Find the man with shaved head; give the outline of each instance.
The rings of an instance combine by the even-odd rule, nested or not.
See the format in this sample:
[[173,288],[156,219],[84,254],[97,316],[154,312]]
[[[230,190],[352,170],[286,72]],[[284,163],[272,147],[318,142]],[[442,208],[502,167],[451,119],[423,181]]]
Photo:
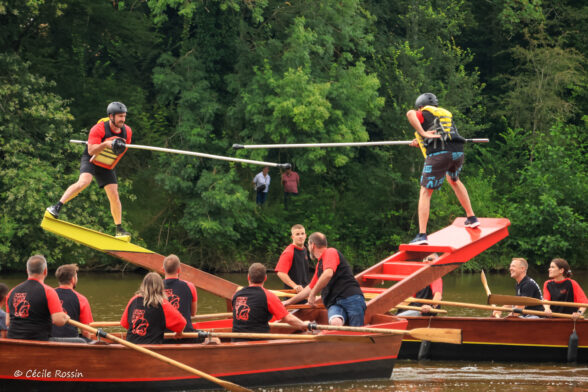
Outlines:
[[[516,282],[515,290],[517,296],[522,296],[534,298],[541,300],[543,300],[541,290],[536,282],[527,275],[528,263],[524,258],[513,258],[509,267],[510,275]],[[535,306],[514,306],[514,308],[529,310],[543,311],[543,307],[539,305]],[[494,311],[492,315],[498,319],[501,315],[501,311]],[[522,317],[531,318],[538,318],[538,316],[532,315],[521,315]]]
[[8,331],[7,338],[12,339],[22,339],[46,341],[50,339],[53,324],[57,326],[62,326],[66,324],[69,317],[63,310],[58,296],[55,290],[44,283],[47,273],[47,263],[44,255],[34,255],[28,259],[27,266],[28,280],[13,288],[8,295],[7,304],[8,318],[7,316]]

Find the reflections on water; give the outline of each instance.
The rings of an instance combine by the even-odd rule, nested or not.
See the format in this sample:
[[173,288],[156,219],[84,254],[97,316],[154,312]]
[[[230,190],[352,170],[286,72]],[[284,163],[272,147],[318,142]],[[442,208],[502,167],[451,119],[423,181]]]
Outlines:
[[472,392],[476,391],[499,392],[533,392],[537,391],[570,392],[588,391],[588,368],[581,366],[573,366],[557,364],[549,364],[539,365],[482,363],[478,364],[454,362],[427,362],[419,363],[412,361],[398,361],[393,373],[393,379],[388,381],[371,381],[349,382],[333,384],[306,385],[293,387],[259,388],[259,392],[324,392],[331,391],[335,392],[352,391],[356,392],[389,391],[402,392],[439,391]]

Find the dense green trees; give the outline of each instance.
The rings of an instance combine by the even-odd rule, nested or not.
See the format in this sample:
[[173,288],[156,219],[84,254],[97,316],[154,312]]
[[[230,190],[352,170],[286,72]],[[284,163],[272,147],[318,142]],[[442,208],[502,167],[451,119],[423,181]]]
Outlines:
[[[221,0],[199,1],[151,0],[144,2],[100,1],[27,1],[0,0],[1,43],[0,94],[0,177],[0,269],[22,269],[22,260],[35,251],[46,252],[54,264],[74,260],[94,267],[117,262],[44,233],[37,227],[43,210],[76,178],[80,148],[67,143],[70,137],[84,138],[91,125],[102,116],[109,100],[126,102],[135,143],[281,162],[292,162],[301,177],[301,193],[288,211],[281,206],[280,171],[271,169],[270,202],[261,209],[255,206],[251,180],[261,167],[132,150],[118,167],[125,220],[138,241],[160,253],[176,252],[191,264],[210,269],[234,270],[256,259],[272,265],[288,241],[289,226],[301,222],[310,231],[321,230],[358,268],[372,264],[414,236],[421,161],[420,151],[406,147],[232,151],[232,143],[290,143],[410,139],[413,133],[404,116],[418,94],[427,91],[435,92],[443,105],[452,111],[463,136],[492,138],[488,146],[468,146],[463,176],[478,216],[504,216],[512,220],[511,235],[505,243],[477,258],[472,266],[502,267],[515,255],[526,256],[533,264],[544,265],[554,256],[566,257],[574,266],[587,266],[579,247],[588,237],[585,197],[586,179],[586,43],[578,37],[587,31],[588,9],[582,2],[541,0],[492,2],[403,0],[391,2],[349,0],[251,1]],[[104,193],[93,185],[64,209],[65,219],[110,232],[112,225]],[[464,213],[447,185],[433,197],[430,231],[441,228]]]

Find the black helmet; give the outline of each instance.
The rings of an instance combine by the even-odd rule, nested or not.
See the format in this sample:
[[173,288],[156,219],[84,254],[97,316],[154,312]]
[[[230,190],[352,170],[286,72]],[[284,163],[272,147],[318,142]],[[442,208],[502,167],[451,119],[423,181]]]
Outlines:
[[415,107],[418,108],[430,105],[433,106],[438,106],[438,100],[436,96],[434,94],[430,93],[424,93],[417,98],[415,102]]
[[107,115],[123,113],[127,113],[127,109],[125,105],[123,103],[119,102],[112,102],[108,105],[107,110]]

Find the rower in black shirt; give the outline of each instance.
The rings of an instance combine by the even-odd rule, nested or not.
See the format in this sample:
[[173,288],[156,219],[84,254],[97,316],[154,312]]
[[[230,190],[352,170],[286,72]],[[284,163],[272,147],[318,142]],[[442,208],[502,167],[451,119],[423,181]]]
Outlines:
[[12,339],[22,339],[46,341],[50,339],[52,324],[62,326],[66,324],[69,317],[63,310],[57,294],[54,289],[44,283],[47,273],[47,262],[43,255],[34,255],[28,259],[27,264],[28,280],[15,287],[9,292],[7,302],[7,319],[8,331],[7,338]]
[[[535,298],[541,300],[543,300],[540,287],[538,285],[534,280],[527,275],[528,263],[524,258],[513,258],[509,268],[511,277],[517,282],[515,287],[517,296],[521,296]],[[513,306],[516,308],[527,310],[532,310],[543,311],[543,306],[536,305],[534,306]],[[493,311],[493,317],[500,318],[502,311]],[[524,314],[519,317],[532,318],[539,318],[535,315]],[[512,313],[508,314],[512,316]]]

